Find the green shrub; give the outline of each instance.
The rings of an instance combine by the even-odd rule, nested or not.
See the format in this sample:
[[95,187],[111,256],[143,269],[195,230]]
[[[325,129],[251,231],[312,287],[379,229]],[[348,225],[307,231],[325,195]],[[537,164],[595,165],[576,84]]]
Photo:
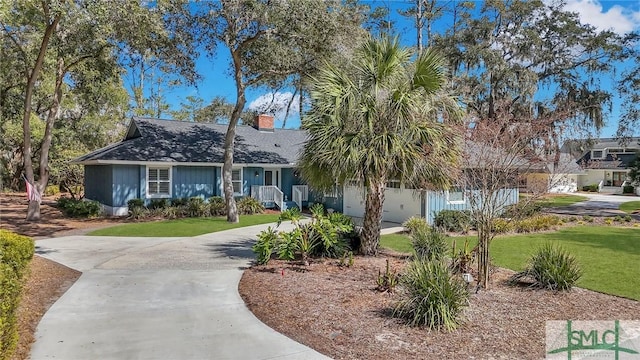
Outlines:
[[225,216],[226,214],[226,204],[225,199],[219,196],[215,196],[208,199],[210,214],[213,216]]
[[471,215],[470,211],[466,210],[458,211],[460,210],[441,210],[435,217],[434,224],[438,227],[446,231],[455,232],[461,232],[468,229],[471,224]]
[[134,208],[143,208],[145,207],[143,199],[135,198],[136,199],[132,199],[127,202],[128,209],[130,210]]
[[594,218],[593,217],[588,215],[584,215],[582,218],[583,221],[586,222],[590,222],[590,223],[594,222]]
[[167,219],[173,219],[177,218],[182,214],[180,209],[176,207],[172,206],[167,206],[167,207],[160,209],[162,216],[163,217]]
[[629,215],[625,215],[623,219],[626,222],[630,222],[632,221],[632,217]]
[[30,238],[0,229],[0,359],[9,359],[13,353],[18,340],[18,336],[16,324],[17,318],[17,310],[20,299],[20,295],[24,281],[24,277],[29,262],[33,256],[34,252],[34,242]]
[[634,186],[630,185],[625,185],[623,188],[623,194],[633,194],[635,193],[635,189]]
[[252,249],[256,255],[256,260],[258,264],[267,264],[271,257],[279,239],[279,235],[276,230],[269,226],[266,230],[264,230],[258,234],[258,238],[257,243],[253,245]]
[[440,231],[425,229],[419,229],[411,234],[412,245],[418,259],[429,260],[443,260],[448,251],[448,245],[446,241],[446,235]]
[[204,200],[203,198],[199,197],[192,197],[188,199],[186,206],[186,213],[188,217],[204,217],[209,216],[210,212],[208,204]]
[[530,201],[526,202],[522,202],[518,203],[508,206],[506,210],[502,215],[502,217],[507,218],[524,218],[533,216],[541,212],[543,208],[542,204],[535,202]]
[[170,206],[170,203],[168,199],[151,199],[149,205],[147,206],[150,210],[157,209],[163,209]]
[[301,228],[295,229],[299,231],[298,244],[298,248],[301,254],[303,263],[307,267],[309,264],[308,258],[313,252],[316,247],[319,244],[316,237],[310,232],[308,228]]
[[320,217],[325,215],[325,209],[323,204],[321,203],[313,203],[309,208],[309,210],[314,218]]
[[250,197],[243,197],[237,202],[237,206],[239,214],[244,215],[258,214],[263,213],[265,209],[263,205],[257,199]]
[[303,231],[307,231],[309,235],[317,245],[311,255],[335,258],[339,258],[343,256],[346,251],[352,250],[344,235],[349,233],[354,229],[351,226],[338,223],[339,224],[332,223],[328,218],[322,218],[300,227]]
[[45,188],[44,195],[47,196],[52,196],[60,194],[60,189],[58,185],[49,185]]
[[461,323],[461,317],[463,309],[468,303],[468,293],[465,282],[458,276],[453,275],[444,261],[431,261],[415,260],[409,266],[406,272],[400,278],[400,299],[393,312],[394,316],[404,319],[411,326],[425,326],[431,329],[444,329],[450,331],[456,329]]
[[66,197],[62,197],[57,200],[57,206],[66,216],[73,217],[81,217],[83,218],[96,217],[100,215],[102,211],[102,207],[97,201],[76,199]]
[[619,215],[616,215],[613,219],[613,221],[617,222],[621,222],[623,218]]
[[279,217],[278,220],[278,226],[284,221],[290,221],[294,224],[297,225],[302,217],[302,215],[301,211],[297,207],[293,207],[288,209],[281,212]]
[[281,232],[279,241],[277,243],[277,247],[278,259],[285,260],[294,260],[296,252],[300,249],[300,242],[302,235],[301,230],[297,228],[292,231],[288,232]]
[[492,229],[494,233],[498,234],[502,234],[507,233],[513,231],[515,227],[514,222],[511,221],[507,219],[501,218],[495,218],[497,219],[493,219],[492,225]]
[[583,274],[575,258],[565,250],[558,246],[554,246],[550,243],[547,243],[539,248],[534,255],[530,258],[528,266],[525,270],[513,275],[511,281],[516,282],[526,278],[531,278],[534,280],[533,287],[544,288],[557,291],[570,290]]
[[561,224],[561,220],[558,216],[554,215],[542,215],[524,219],[514,222],[514,227],[516,232],[521,233],[526,233],[542,231],[549,230]]
[[134,208],[129,208],[128,213],[128,217],[131,219],[136,220],[140,220],[146,218],[150,216],[150,213],[148,209],[144,207],[132,207]]
[[189,202],[188,198],[173,198],[175,199],[171,199],[171,206],[176,207],[183,207],[187,206],[188,202]]
[[599,192],[599,188],[598,184],[593,184],[589,185],[583,186],[582,191],[589,192]]
[[408,231],[411,234],[417,231],[422,230],[427,230],[429,229],[429,225],[427,223],[425,218],[414,216],[413,216],[408,219],[402,224]]
[[335,225],[344,227],[352,229],[354,226],[352,218],[348,216],[338,212],[330,213],[327,217],[329,221],[330,222]]

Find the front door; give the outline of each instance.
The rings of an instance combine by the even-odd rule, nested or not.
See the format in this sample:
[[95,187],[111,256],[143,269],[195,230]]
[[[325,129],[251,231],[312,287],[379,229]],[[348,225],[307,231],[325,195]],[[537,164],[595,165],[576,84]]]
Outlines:
[[267,186],[274,186],[279,187],[279,170],[265,170],[264,173],[264,185]]
[[622,186],[622,183],[626,180],[626,176],[627,176],[626,172],[614,172],[612,173],[613,181],[613,186],[619,187],[617,186]]

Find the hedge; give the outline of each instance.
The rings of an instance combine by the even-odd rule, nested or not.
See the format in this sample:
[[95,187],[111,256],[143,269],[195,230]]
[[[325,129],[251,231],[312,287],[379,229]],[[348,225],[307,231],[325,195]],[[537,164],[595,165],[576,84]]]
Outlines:
[[17,310],[19,303],[21,291],[27,267],[34,253],[34,243],[31,238],[13,233],[9,231],[0,229],[0,360],[9,359],[13,353],[18,340],[18,336],[16,324]]

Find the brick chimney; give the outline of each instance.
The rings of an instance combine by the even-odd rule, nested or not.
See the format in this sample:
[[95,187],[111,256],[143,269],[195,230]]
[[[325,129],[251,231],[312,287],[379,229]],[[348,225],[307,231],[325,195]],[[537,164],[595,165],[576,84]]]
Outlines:
[[269,131],[273,132],[274,130],[274,117],[270,115],[266,114],[261,114],[256,117],[255,126],[258,130],[263,131]]

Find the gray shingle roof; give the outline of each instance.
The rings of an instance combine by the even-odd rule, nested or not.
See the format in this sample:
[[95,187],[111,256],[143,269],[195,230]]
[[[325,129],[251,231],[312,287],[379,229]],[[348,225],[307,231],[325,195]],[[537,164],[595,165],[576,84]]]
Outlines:
[[[95,151],[75,159],[76,163],[89,163],[95,161],[168,162],[185,163],[224,163],[224,141],[227,125],[187,122],[135,117],[132,121],[126,138],[120,142]],[[237,126],[234,154],[234,164],[295,164],[306,139],[306,132],[301,130],[276,129],[272,132],[259,131],[251,126]]]

